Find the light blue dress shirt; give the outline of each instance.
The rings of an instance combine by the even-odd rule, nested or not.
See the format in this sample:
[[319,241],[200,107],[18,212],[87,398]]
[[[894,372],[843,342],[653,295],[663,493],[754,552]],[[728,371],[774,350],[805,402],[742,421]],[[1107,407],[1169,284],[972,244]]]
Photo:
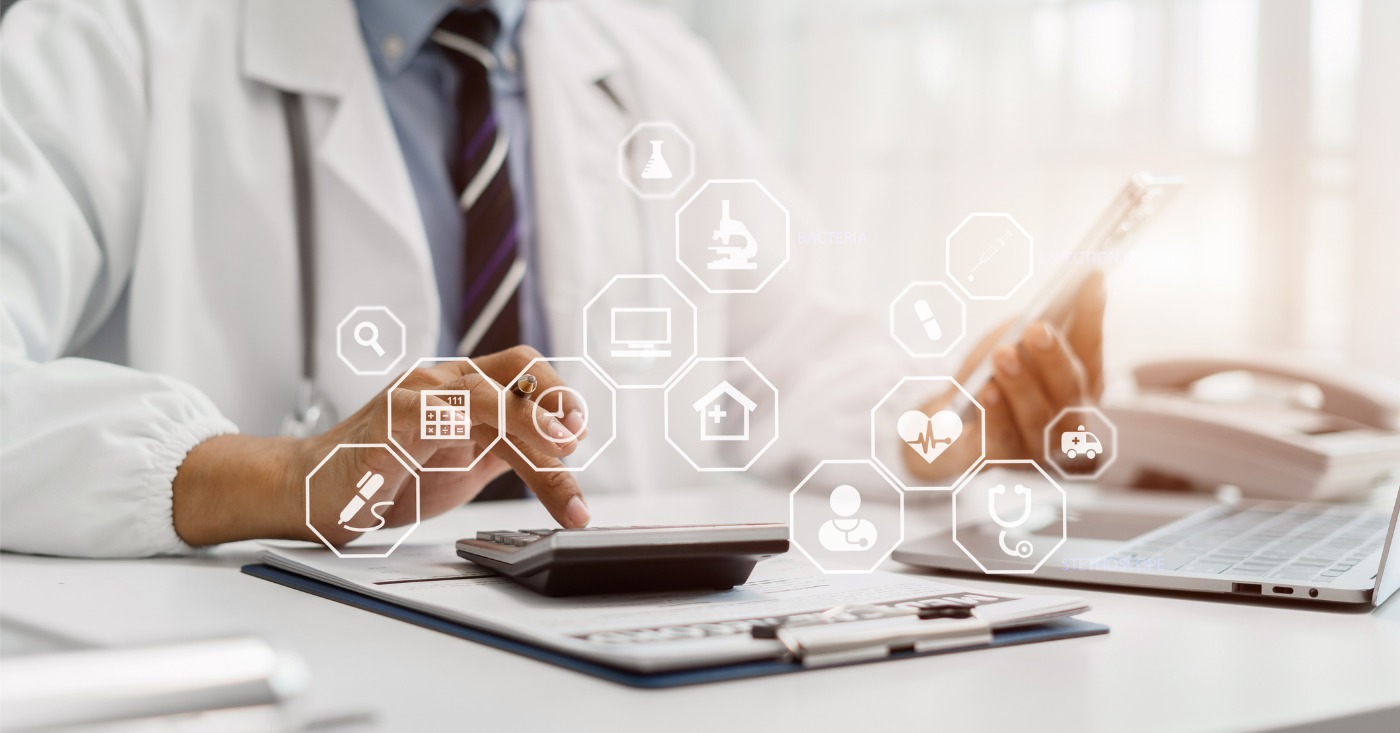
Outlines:
[[[431,252],[443,316],[438,348],[440,356],[455,356],[457,336],[465,330],[460,322],[465,260],[465,219],[447,167],[457,130],[456,94],[460,76],[447,54],[429,36],[458,0],[356,0],[364,36],[414,189]],[[547,354],[548,332],[534,276],[535,229],[529,158],[529,122],[519,49],[519,32],[526,0],[489,0],[479,4],[494,10],[502,24],[494,49],[498,62],[489,79],[499,128],[510,140],[508,163],[518,222],[520,253],[529,263],[520,293],[522,341]]]

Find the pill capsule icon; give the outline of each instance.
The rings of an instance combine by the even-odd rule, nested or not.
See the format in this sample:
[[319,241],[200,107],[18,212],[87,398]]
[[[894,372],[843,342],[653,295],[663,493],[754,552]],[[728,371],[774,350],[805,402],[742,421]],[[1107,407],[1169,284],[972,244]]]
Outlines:
[[914,311],[930,340],[937,341],[941,339],[942,335],[942,331],[930,305],[926,300],[920,299],[914,303]]

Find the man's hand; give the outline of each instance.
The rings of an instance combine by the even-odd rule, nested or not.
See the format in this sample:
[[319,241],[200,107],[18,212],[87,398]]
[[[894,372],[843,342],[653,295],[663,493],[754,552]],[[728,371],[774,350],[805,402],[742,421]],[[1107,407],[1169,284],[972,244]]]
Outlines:
[[[198,545],[257,538],[317,539],[305,525],[304,478],[339,443],[387,443],[390,428],[398,444],[426,468],[467,466],[480,448],[491,443],[500,430],[499,400],[504,400],[505,431],[530,460],[526,461],[502,441],[470,471],[421,473],[421,517],[438,515],[473,499],[484,487],[507,470],[514,469],[563,527],[586,527],[590,517],[577,483],[569,473],[534,470],[561,466],[559,459],[572,453],[584,418],[578,405],[566,404],[563,420],[508,390],[508,383],[540,354],[525,346],[474,359],[485,377],[464,362],[443,362],[408,373],[399,387],[379,394],[351,416],[322,435],[302,440],[230,435],[208,440],[190,452],[175,479],[174,519],[177,532],[188,543]],[[317,494],[310,509],[313,524],[333,543],[349,542],[360,534],[339,526],[339,513],[355,494],[357,481],[368,471],[382,475],[385,484],[347,525],[368,527],[376,523],[369,506],[392,499],[411,484],[412,476],[394,459],[377,451],[340,451],[317,475],[336,490]],[[466,390],[470,395],[471,436],[461,439],[423,439],[420,434],[421,390]],[[412,523],[415,514],[411,502],[396,503],[382,514],[389,527]],[[543,390],[563,384],[557,374],[542,362],[530,368]],[[393,400],[393,425],[389,421],[389,400]]]
[[[986,412],[986,453],[988,460],[1009,459],[1043,460],[1043,437],[1046,426],[1062,408],[1092,404],[1101,396],[1103,388],[1102,359],[1102,330],[1105,299],[1102,273],[1093,273],[1077,293],[1064,330],[1040,320],[1024,329],[1017,344],[992,348],[1010,325],[991,331],[972,352],[959,371],[959,381],[965,380],[979,363],[990,357],[994,368],[994,379],[975,396]],[[911,451],[905,452],[906,466],[915,474],[927,480],[943,480],[958,476],[977,459],[976,441],[958,440],[935,462],[929,465]],[[946,405],[953,395],[945,393],[924,408],[931,413]],[[973,434],[981,428],[975,421],[965,426],[963,435]]]

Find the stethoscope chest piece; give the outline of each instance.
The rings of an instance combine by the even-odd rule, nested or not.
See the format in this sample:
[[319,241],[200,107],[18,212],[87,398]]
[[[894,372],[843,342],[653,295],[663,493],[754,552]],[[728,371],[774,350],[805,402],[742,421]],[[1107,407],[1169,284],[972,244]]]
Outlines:
[[303,380],[299,387],[294,410],[282,419],[280,435],[297,438],[305,438],[324,433],[338,422],[334,407],[318,393],[310,380]]

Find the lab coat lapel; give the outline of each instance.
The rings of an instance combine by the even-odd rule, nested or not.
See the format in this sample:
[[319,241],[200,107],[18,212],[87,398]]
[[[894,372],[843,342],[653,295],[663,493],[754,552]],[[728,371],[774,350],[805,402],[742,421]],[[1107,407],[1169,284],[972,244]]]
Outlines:
[[302,0],[292,3],[269,0],[249,0],[245,18],[244,73],[254,80],[304,96],[315,161],[313,172],[317,213],[317,343],[320,385],[342,416],[350,413],[383,386],[384,376],[356,376],[336,359],[336,330],[351,311],[358,306],[387,306],[407,326],[406,357],[397,368],[408,368],[417,357],[435,355],[440,317],[431,257],[412,185],[367,51],[352,0]]
[[531,266],[544,295],[544,307],[550,325],[551,349],[555,355],[582,355],[582,314],[585,304],[616,274],[635,274],[649,271],[644,253],[642,224],[637,200],[617,176],[618,145],[629,130],[628,95],[620,78],[621,59],[611,41],[578,3],[528,3],[520,35],[532,131],[532,169],[538,228],[538,246]]
[[294,4],[269,0],[248,0],[245,43],[245,70],[250,77],[284,90],[338,100],[328,120],[312,126],[319,136],[316,159],[345,183],[363,203],[390,226],[402,241],[419,254],[428,254],[416,198],[366,49],[351,0],[302,0]]

